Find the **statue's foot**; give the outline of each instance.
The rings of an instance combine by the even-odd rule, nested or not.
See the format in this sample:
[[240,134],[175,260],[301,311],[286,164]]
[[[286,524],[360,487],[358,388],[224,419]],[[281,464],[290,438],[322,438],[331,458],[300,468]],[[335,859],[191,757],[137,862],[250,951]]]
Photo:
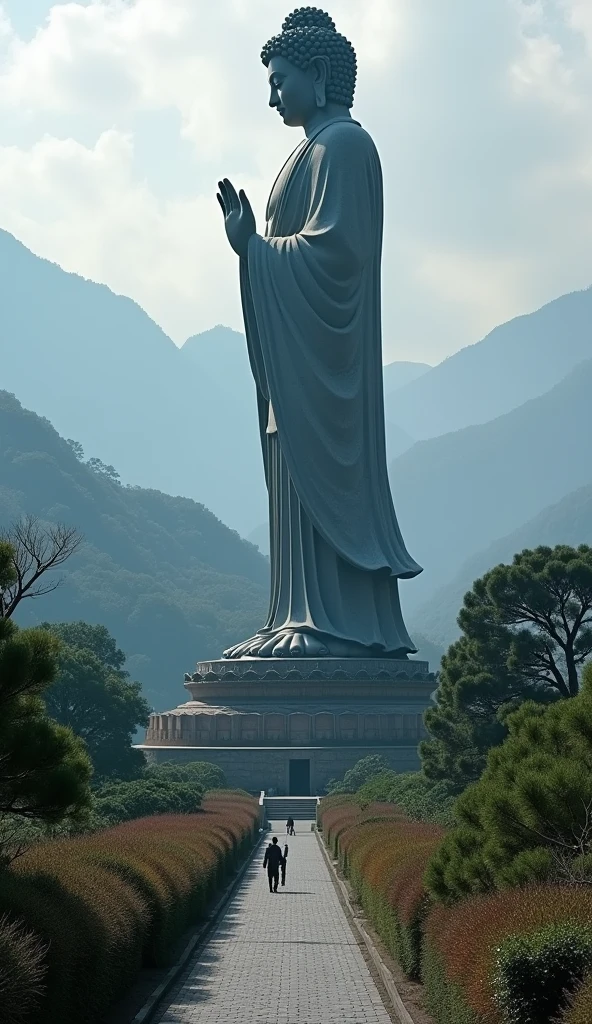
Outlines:
[[234,659],[246,657],[273,658],[296,658],[300,657],[313,658],[325,657],[329,655],[329,649],[322,640],[311,634],[291,630],[277,632],[270,636],[257,635],[223,652],[224,659]]
[[407,659],[409,653],[414,653],[411,649],[404,648],[387,652],[378,647],[367,647],[355,641],[291,630],[279,630],[272,634],[258,634],[243,642],[223,652],[224,659],[255,658],[297,658],[301,657],[317,659],[322,657],[345,658],[370,658],[375,657],[401,659]]

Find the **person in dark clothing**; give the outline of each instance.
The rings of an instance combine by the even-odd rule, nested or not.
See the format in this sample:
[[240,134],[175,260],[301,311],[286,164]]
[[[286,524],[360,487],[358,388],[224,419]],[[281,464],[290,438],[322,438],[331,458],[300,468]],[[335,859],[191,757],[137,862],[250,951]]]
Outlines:
[[289,817],[286,824],[287,834],[290,835],[294,835],[294,819],[291,817]]
[[286,869],[287,865],[288,849],[287,843],[284,847],[283,856],[281,867],[281,885],[285,887]]
[[269,844],[266,850],[263,867],[267,869],[270,892],[276,892],[277,894],[278,889],[280,869],[283,861],[283,857],[281,849],[279,846],[277,837],[273,837],[271,845]]

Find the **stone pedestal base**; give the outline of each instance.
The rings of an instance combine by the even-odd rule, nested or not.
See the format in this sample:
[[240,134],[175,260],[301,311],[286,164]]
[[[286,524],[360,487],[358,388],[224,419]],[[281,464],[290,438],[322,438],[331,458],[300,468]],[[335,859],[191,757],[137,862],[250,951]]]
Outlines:
[[306,795],[292,790],[306,788],[320,794],[329,779],[342,776],[356,761],[370,753],[381,753],[395,771],[408,771],[418,768],[417,744],[425,734],[422,717],[437,683],[424,661],[383,659],[247,659],[198,663],[197,671],[184,682],[192,699],[169,712],[152,715],[142,748],[151,761],[207,760],[224,768],[229,784],[254,791],[273,788],[278,795]]

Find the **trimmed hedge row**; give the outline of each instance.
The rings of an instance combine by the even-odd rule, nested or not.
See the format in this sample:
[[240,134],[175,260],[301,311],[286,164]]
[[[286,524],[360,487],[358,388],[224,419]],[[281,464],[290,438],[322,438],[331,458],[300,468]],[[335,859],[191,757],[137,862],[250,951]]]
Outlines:
[[[16,1024],[94,1024],[103,1017],[112,1003],[132,984],[142,964],[151,966],[167,964],[175,943],[189,924],[199,919],[220,883],[254,843],[258,827],[258,804],[251,797],[233,793],[216,793],[204,800],[202,812],[194,815],[165,815],[132,821],[92,835],[46,843],[33,848],[3,873],[0,883],[0,912],[6,925],[15,924],[29,933],[30,952],[24,947],[18,964],[21,972],[33,971],[35,964],[42,975],[42,994],[26,1012],[18,1017],[18,1004],[6,1004],[5,994],[0,987],[3,1014],[10,1012]],[[2,983],[3,955],[2,931],[0,926],[0,979]]]
[[373,926],[408,976],[423,980],[427,1004],[436,1024],[549,1024],[553,1021],[568,1024],[592,1023],[592,887],[547,884],[474,897],[452,906],[432,903],[423,882],[428,862],[443,838],[443,828],[409,820],[392,804],[389,817],[385,805],[374,805],[363,810],[351,800],[333,798],[320,804],[319,815],[328,847],[332,849]]
[[369,804],[362,810],[358,803],[330,798],[331,802],[323,800],[320,806],[320,816],[325,839],[378,933],[391,953],[410,977],[418,977],[421,957],[421,926],[427,907],[427,895],[423,883],[423,876],[429,858],[442,840],[445,831],[438,826],[410,821],[395,805],[382,803]]
[[369,821],[354,825],[342,833],[339,840],[339,857],[340,863],[363,907],[388,949],[410,977],[417,978],[420,974],[422,925],[428,905],[423,876],[429,859],[441,841],[444,831],[437,826],[392,818],[380,821]]
[[340,836],[351,826],[370,820],[374,820],[386,818],[407,820],[405,815],[394,804],[374,802],[369,804],[362,809],[354,794],[334,795],[323,799],[317,814],[318,821],[323,831],[326,842],[334,856],[338,857]]

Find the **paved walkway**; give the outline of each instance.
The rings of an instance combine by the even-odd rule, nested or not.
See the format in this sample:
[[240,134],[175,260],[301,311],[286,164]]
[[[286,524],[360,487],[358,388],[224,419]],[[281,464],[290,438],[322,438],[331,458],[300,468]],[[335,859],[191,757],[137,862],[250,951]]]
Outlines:
[[278,839],[290,845],[285,889],[276,895],[269,893],[266,873],[262,868],[264,847],[247,873],[210,940],[169,995],[155,1019],[163,1024],[352,1024],[390,1024],[390,1019],[346,918],[309,822],[296,822],[297,836],[286,838],[285,826],[276,824]]

